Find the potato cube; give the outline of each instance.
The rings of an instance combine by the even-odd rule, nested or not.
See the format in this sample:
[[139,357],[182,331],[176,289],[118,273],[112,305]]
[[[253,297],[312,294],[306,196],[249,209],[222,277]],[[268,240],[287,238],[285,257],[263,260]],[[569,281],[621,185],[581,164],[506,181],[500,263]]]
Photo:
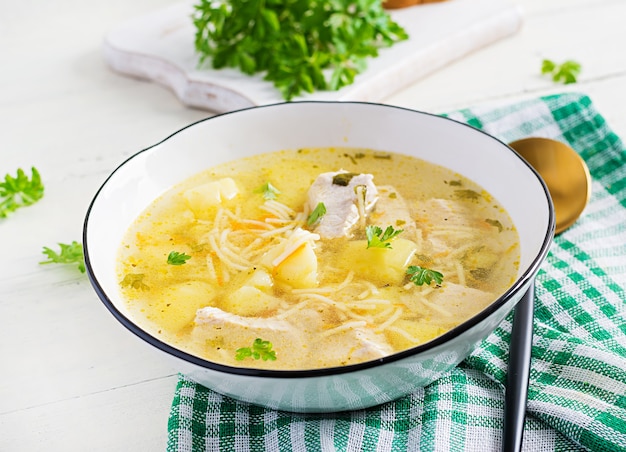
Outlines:
[[357,240],[348,242],[347,246],[339,252],[338,260],[338,264],[341,268],[354,270],[356,274],[360,276],[381,284],[400,284],[405,276],[406,269],[411,259],[417,250],[417,245],[413,241],[401,238],[397,238],[391,242],[391,248],[367,248],[367,241],[363,240]]
[[176,331],[190,324],[194,320],[197,310],[203,307],[211,305],[214,294],[213,290],[210,285],[202,282],[193,281],[167,286],[157,291],[154,301],[150,303],[150,309],[147,316],[172,331]]
[[225,298],[221,300],[221,305],[222,309],[233,314],[249,317],[258,316],[268,311],[275,309],[280,303],[280,299],[263,291],[256,287],[248,285],[244,285]]
[[248,279],[245,284],[251,286],[264,290],[270,289],[273,285],[273,281],[271,275],[265,270],[261,268],[257,268],[253,272]]
[[183,195],[189,207],[196,216],[204,216],[211,209],[225,201],[234,198],[239,192],[237,185],[233,179],[227,177],[219,180],[203,184],[184,191]]
[[318,263],[316,254],[311,243],[305,243],[281,262],[274,270],[274,275],[277,280],[286,284],[294,288],[309,288],[318,286]]

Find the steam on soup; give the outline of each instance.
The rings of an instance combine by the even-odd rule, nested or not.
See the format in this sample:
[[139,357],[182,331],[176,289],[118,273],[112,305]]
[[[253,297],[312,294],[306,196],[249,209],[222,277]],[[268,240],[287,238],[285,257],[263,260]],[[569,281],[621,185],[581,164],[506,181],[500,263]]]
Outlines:
[[118,270],[121,290],[136,321],[162,339],[195,355],[228,365],[280,369],[299,369],[341,366],[376,359],[431,340],[480,312],[516,280],[519,257],[518,235],[506,211],[479,185],[448,169],[409,156],[350,148],[328,148],[278,152],[246,158],[211,168],[181,183],[156,200],[133,224],[120,247]]

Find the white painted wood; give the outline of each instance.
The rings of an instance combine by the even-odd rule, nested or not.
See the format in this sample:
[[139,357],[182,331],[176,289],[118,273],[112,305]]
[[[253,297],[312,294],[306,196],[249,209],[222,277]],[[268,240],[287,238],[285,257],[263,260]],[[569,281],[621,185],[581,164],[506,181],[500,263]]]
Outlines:
[[[343,100],[379,101],[443,66],[471,52],[517,32],[522,24],[522,15],[517,5],[507,0],[456,0],[404,8],[390,11],[391,17],[407,31],[409,39],[381,51],[379,57],[370,61],[367,70],[356,78],[355,83],[338,91],[313,93],[301,96],[293,100],[333,99]],[[118,72],[155,81],[171,89],[185,105],[220,112],[283,101],[280,92],[260,76],[248,76],[234,69],[214,70],[206,66],[198,69],[198,56],[194,51],[194,28],[190,18],[193,13],[193,0],[187,0],[127,22],[109,32],[104,40],[104,56],[109,65]]]
[[[171,0],[110,0],[106,2],[66,0],[23,0],[19,2],[0,2],[0,51],[4,59],[0,79],[0,176],[34,165],[42,172],[47,193],[40,203],[20,210],[0,224],[0,451],[165,450],[168,415],[176,380],[175,374],[108,314],[83,276],[72,269],[40,265],[42,247],[79,239],[86,208],[100,183],[127,156],[162,139],[177,129],[210,114],[206,111],[185,107],[172,92],[157,84],[119,75],[108,67],[102,51],[105,36],[121,24],[177,3]],[[437,113],[487,102],[504,102],[569,90],[586,92],[617,134],[626,138],[626,55],[621,48],[626,39],[626,3],[622,0],[516,0],[524,12],[524,25],[517,33],[471,53],[386,98],[385,102]],[[542,57],[558,60],[573,58],[584,64],[580,83],[566,87],[554,84],[538,74]]]

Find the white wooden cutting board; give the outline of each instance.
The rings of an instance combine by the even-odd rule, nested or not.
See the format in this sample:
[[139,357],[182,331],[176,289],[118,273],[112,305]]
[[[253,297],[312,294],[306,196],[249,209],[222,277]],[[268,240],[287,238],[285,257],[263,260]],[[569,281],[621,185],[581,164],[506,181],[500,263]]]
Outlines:
[[[220,113],[247,107],[274,103],[283,101],[280,92],[260,76],[249,76],[233,69],[216,70],[198,67],[198,58],[194,46],[195,29],[191,17],[195,1],[187,0],[121,24],[106,34],[103,45],[105,60],[112,69],[122,74],[155,81],[171,89],[184,105]],[[369,60],[367,70],[358,76],[353,84],[338,91],[323,91],[299,97],[293,100],[346,100],[378,102],[425,76],[473,51],[513,34],[522,26],[522,10],[510,0],[450,0],[443,2],[427,4],[390,11],[392,18],[406,29],[410,38],[380,52],[379,57]]]

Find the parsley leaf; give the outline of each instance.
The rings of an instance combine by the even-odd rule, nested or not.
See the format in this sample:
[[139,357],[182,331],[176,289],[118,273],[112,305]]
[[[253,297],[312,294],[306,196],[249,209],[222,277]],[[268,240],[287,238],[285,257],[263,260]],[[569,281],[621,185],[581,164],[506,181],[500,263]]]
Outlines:
[[30,179],[20,167],[15,178],[6,173],[4,182],[0,182],[0,218],[6,218],[8,214],[14,211],[20,207],[31,205],[43,197],[44,189],[40,175],[36,168],[32,167],[32,175]]
[[378,226],[370,225],[366,227],[366,235],[368,243],[366,248],[392,248],[390,243],[391,239],[395,237],[404,231],[401,229],[394,229],[391,225],[387,227],[384,231]]
[[183,265],[192,257],[184,253],[180,253],[176,251],[171,251],[173,252],[170,252],[167,258],[167,263],[171,265]]
[[253,192],[257,193],[261,193],[264,199],[268,200],[272,200],[277,198],[277,197],[281,192],[269,182],[267,182]]
[[253,343],[251,347],[245,347],[237,349],[236,352],[235,359],[242,361],[246,358],[251,357],[257,360],[261,359],[264,361],[270,360],[273,361],[277,359],[276,352],[272,350],[272,346],[271,342],[256,338]]
[[425,268],[418,266],[409,266],[406,272],[410,277],[410,281],[419,286],[425,284],[429,286],[433,280],[438,285],[442,284],[443,280],[443,274],[437,271]]
[[307,224],[310,226],[318,222],[326,213],[326,208],[324,203],[320,202],[319,202],[315,208],[310,214],[307,219]]
[[195,49],[199,56],[199,66],[209,62],[216,69],[229,67],[236,68],[246,74],[263,74],[264,79],[274,84],[285,100],[290,100],[303,93],[318,90],[337,90],[352,83],[357,75],[366,68],[368,58],[376,57],[380,48],[389,47],[397,42],[408,38],[406,31],[392,19],[383,7],[381,0],[360,0],[356,2],[303,0],[276,1],[224,0],[197,0],[192,17],[195,28]]
[[42,253],[48,257],[48,260],[39,262],[41,264],[59,263],[60,264],[78,264],[77,267],[81,273],[85,273],[85,267],[82,244],[75,241],[69,244],[58,243],[61,251],[58,253],[50,248],[44,246]]
[[542,62],[541,74],[550,75],[553,81],[558,83],[569,84],[577,82],[577,78],[581,71],[581,65],[577,62],[572,60],[568,60],[559,65],[553,61],[545,58]]

